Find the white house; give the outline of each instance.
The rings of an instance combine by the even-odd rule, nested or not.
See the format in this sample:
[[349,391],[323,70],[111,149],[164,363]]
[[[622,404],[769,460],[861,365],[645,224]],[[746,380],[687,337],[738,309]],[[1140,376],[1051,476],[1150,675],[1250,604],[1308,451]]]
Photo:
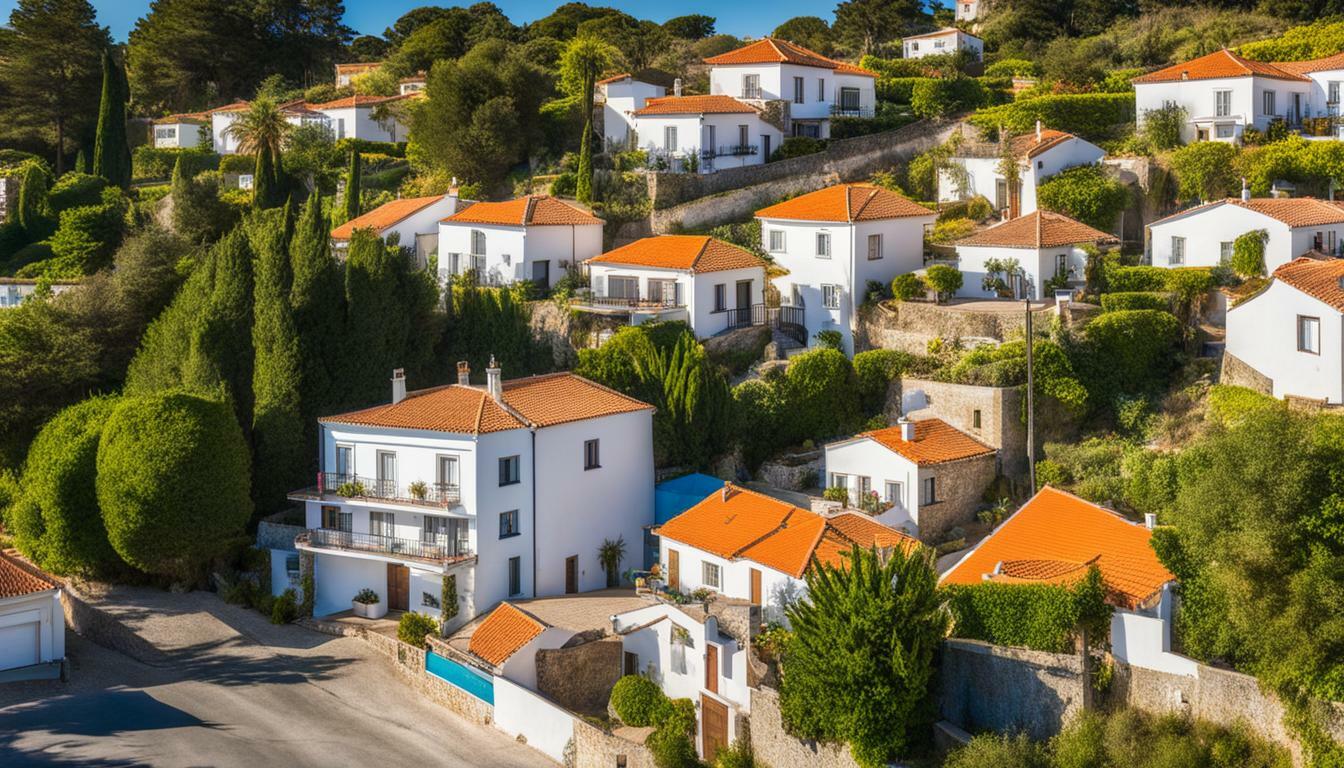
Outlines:
[[730,483],[655,530],[660,539],[660,568],[669,589],[685,594],[701,589],[761,606],[764,621],[786,622],[785,610],[805,593],[804,576],[813,563],[840,564],[853,546],[910,549],[919,545],[915,538],[884,525],[863,514],[848,511],[828,518],[764,494]]
[[1268,381],[1267,390],[1276,397],[1293,396],[1318,400],[1335,405],[1344,404],[1344,260],[1299,258],[1274,270],[1268,285],[1259,292],[1228,309],[1226,320],[1226,355],[1247,366]]
[[1338,203],[1310,198],[1249,198],[1249,192],[1243,192],[1243,199],[1230,198],[1194,207],[1153,222],[1148,226],[1150,259],[1153,266],[1170,267],[1212,267],[1231,260],[1235,238],[1248,232],[1263,230],[1267,235],[1264,254],[1266,272],[1270,272],[1300,256],[1312,252],[1328,255],[1339,255],[1344,247],[1344,206]]
[[662,98],[667,95],[667,88],[663,85],[638,79],[627,73],[621,73],[598,81],[595,86],[603,111],[603,123],[604,143],[609,146],[638,146],[635,131],[635,112],[643,108],[648,100]]
[[937,541],[955,526],[972,523],[984,491],[997,475],[997,451],[935,417],[918,421],[901,420],[897,425],[863,433],[825,446],[826,487],[847,489],[851,507],[860,507],[863,498],[874,493],[884,508],[877,520],[885,525],[905,531],[926,541]]
[[692,163],[700,173],[710,173],[720,169],[763,164],[782,141],[784,134],[779,127],[768,122],[757,107],[726,95],[678,96],[646,99],[642,107],[634,111],[634,130],[641,148],[647,152],[651,163],[676,171],[689,170]]
[[1197,675],[1197,662],[1171,651],[1174,576],[1160,563],[1150,544],[1152,516],[1147,525],[1134,523],[1116,513],[1047,485],[957,562],[940,578],[940,584],[970,586],[986,583],[1038,583],[1072,585],[1086,577],[1091,566],[1099,569],[1109,603],[1115,608],[1110,625],[1110,653],[1128,664],[1180,675]]
[[633,325],[652,320],[681,320],[687,322],[699,338],[709,337],[729,329],[763,323],[764,313],[765,266],[763,260],[742,248],[708,236],[684,235],[666,235],[644,238],[587,260],[590,279],[590,293],[575,300],[575,308],[606,314],[628,314]]
[[530,195],[503,202],[477,202],[439,221],[439,267],[441,278],[472,273],[484,284],[502,285],[529,279],[550,288],[569,270],[574,269],[584,260],[601,253],[603,221],[573,204],[546,195]]
[[62,604],[62,591],[59,585],[32,569],[0,553],[0,681],[58,676],[65,657],[65,616]]
[[406,99],[417,97],[418,91],[412,91],[395,96],[356,95],[319,104],[306,105],[308,109],[324,115],[335,139],[350,138],[378,142],[403,142],[407,140],[408,129],[391,110],[392,106]]
[[381,66],[382,62],[355,62],[351,63],[339,63],[335,65],[335,84],[337,88],[351,85],[354,78],[377,69]]
[[938,202],[947,203],[980,196],[988,200],[1002,217],[1011,219],[1037,210],[1037,190],[1041,182],[1062,171],[1078,166],[1098,164],[1105,156],[1105,151],[1092,143],[1065,132],[1045,128],[1038,122],[1035,131],[1010,138],[1010,151],[1018,160],[1018,184],[1012,189],[1000,169],[1004,152],[1001,144],[964,140],[948,160],[949,167],[939,171]]
[[[234,154],[238,152],[239,140],[229,129],[238,117],[249,109],[250,103],[246,101],[238,101],[209,111],[213,148],[217,154]],[[288,124],[296,127],[308,125],[316,125],[329,126],[328,118],[322,113],[313,109],[300,100],[283,103],[278,106]]]
[[38,295],[40,289],[44,284],[50,288],[51,295],[58,295],[72,289],[81,283],[77,280],[57,280],[53,281],[30,278],[22,278],[0,277],[0,309],[17,307],[26,301]]
[[947,55],[963,50],[969,52],[977,62],[983,58],[984,43],[980,38],[954,27],[948,27],[936,31],[902,38],[903,59],[916,59],[930,56]]
[[338,226],[330,232],[334,249],[339,258],[344,258],[351,237],[357,229],[373,229],[381,240],[395,236],[402,247],[414,249],[418,266],[427,265],[430,254],[437,252],[439,244],[439,221],[470,205],[470,201],[459,200],[456,186],[446,194],[393,200]]
[[767,37],[731,51],[704,59],[710,66],[710,94],[727,96],[763,106],[767,101],[783,105],[785,134],[829,138],[831,116],[872,117],[876,106],[875,73],[854,65],[832,59],[788,41]]
[[789,273],[774,279],[783,303],[801,316],[808,338],[823,330],[837,330],[843,335],[845,352],[852,354],[856,309],[864,301],[870,280],[887,286],[895,276],[923,268],[924,232],[935,223],[936,213],[896,193],[868,184],[839,184],[757,210],[756,217],[761,223],[763,249]]
[[350,610],[352,598],[363,589],[372,589],[389,610],[415,610],[438,616],[445,577],[453,577],[459,602],[457,625],[509,598],[573,593],[606,587],[606,576],[597,555],[605,538],[641,542],[644,527],[653,523],[652,407],[575,375],[560,372],[503,382],[498,366],[487,369],[485,387],[470,385],[466,363],[459,363],[459,383],[407,393],[400,370],[393,373],[391,403],[319,419],[320,469],[317,485],[289,495],[305,505],[308,530],[296,539],[296,549],[313,557],[314,616]]
[[985,3],[980,0],[954,0],[954,17],[956,21],[974,22],[979,19]]
[[[963,286],[956,294],[960,297],[989,298],[1043,299],[1050,295],[1048,284],[1063,286],[1078,285],[1083,280],[1086,257],[1082,245],[1114,242],[1116,238],[1060,213],[1038,210],[1030,214],[1006,221],[976,233],[956,243],[958,266],[963,275]],[[1002,290],[988,283],[987,279],[1002,281]]]
[[422,71],[413,75],[399,79],[399,88],[398,93],[403,96],[422,91],[427,87],[427,74]]
[[210,132],[211,117],[207,111],[199,113],[185,113],[166,116],[153,121],[153,146],[157,148],[195,148],[207,143]]

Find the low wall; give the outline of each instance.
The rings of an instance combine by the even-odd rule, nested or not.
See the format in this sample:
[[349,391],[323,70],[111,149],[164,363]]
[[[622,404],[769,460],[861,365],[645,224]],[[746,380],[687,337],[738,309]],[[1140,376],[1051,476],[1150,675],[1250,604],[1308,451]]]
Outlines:
[[771,688],[752,688],[750,692],[750,736],[753,752],[757,763],[776,767],[793,766],[813,766],[817,768],[859,768],[848,745],[826,744],[803,740],[788,734],[783,726],[778,693]]
[[[623,765],[627,768],[655,768],[653,757],[647,748],[643,745],[604,731],[593,725],[580,719],[575,719],[573,734],[573,763],[565,762],[573,768],[608,768]],[[781,766],[786,764],[772,763]]]
[[1070,716],[1090,705],[1090,684],[1081,656],[1076,654],[1057,654],[997,646],[973,640],[949,639],[942,646],[940,709],[943,718],[968,731],[992,730],[1006,733],[1024,732],[1034,739],[1045,739],[1057,733]]
[[584,643],[570,648],[539,650],[536,655],[537,688],[541,693],[570,710],[595,714],[605,712],[611,691],[622,672],[623,649],[620,638],[612,637]]
[[306,531],[305,527],[274,522],[267,520],[261,520],[258,524],[256,536],[256,546],[261,549],[294,551],[296,547],[294,543],[296,536]]
[[151,643],[124,625],[121,620],[95,606],[68,580],[62,580],[63,593],[61,602],[64,610],[66,627],[99,645],[119,652],[151,666],[164,666],[169,662],[168,657]]
[[498,729],[559,762],[564,762],[567,746],[573,741],[575,716],[541,696],[509,680],[496,676],[494,680],[495,720],[494,725]]
[[1271,378],[1261,373],[1229,352],[1223,351],[1219,380],[1220,384],[1232,385],[1245,387],[1272,397],[1273,391],[1273,383]]
[[804,490],[817,487],[825,482],[824,474],[824,451],[816,450],[807,453],[774,458],[763,463],[756,473],[757,479],[772,486],[792,490]]
[[[925,302],[901,302],[891,301],[860,309],[855,336],[855,351],[884,348],[899,350],[918,355],[927,354],[929,342],[938,337],[946,341],[967,338],[984,338],[1002,341],[1015,333],[1021,333],[1025,324],[1024,312],[1018,311],[994,312],[963,309],[957,304],[942,305]],[[1034,322],[1038,328],[1047,328],[1050,317],[1055,313],[1054,304],[1035,309]]]

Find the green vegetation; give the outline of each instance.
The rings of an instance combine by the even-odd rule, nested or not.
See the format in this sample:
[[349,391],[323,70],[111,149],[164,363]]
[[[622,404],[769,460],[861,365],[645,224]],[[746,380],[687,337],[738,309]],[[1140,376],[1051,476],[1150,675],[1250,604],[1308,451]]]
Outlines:
[[957,585],[944,588],[952,616],[952,635],[1002,645],[1025,647],[1036,650],[1063,653],[1073,650],[1075,637],[1083,630],[1092,643],[1104,643],[1109,634],[1110,606],[1105,603],[1105,590],[1099,569],[1093,567],[1082,581],[1072,587],[1040,584],[1009,584],[987,583],[968,586]]
[[969,118],[969,122],[991,138],[1001,129],[1016,135],[1034,131],[1037,120],[1052,128],[1076,134],[1086,139],[1096,140],[1114,137],[1121,128],[1134,122],[1135,101],[1132,94],[1085,93],[1041,96],[979,110]]
[[1260,229],[1241,234],[1233,242],[1233,253],[1230,265],[1233,271],[1242,278],[1250,278],[1263,276],[1265,272],[1264,251],[1270,235],[1266,230]]
[[1103,231],[1111,231],[1115,225],[1120,212],[1126,208],[1130,200],[1130,191],[1124,184],[1107,175],[1100,166],[1088,165],[1069,169],[1050,177],[1042,182],[1037,192],[1038,204],[1044,209],[1063,213]]
[[619,679],[613,688],[610,699],[611,706],[624,724],[637,727],[654,726],[655,730],[646,741],[658,768],[687,768],[698,765],[693,738],[696,726],[695,704],[688,699],[669,700],[656,682],[639,675],[626,675]]
[[637,727],[651,726],[662,720],[670,703],[656,682],[638,674],[622,676],[616,683],[612,690],[610,701],[612,707],[623,723]]
[[425,636],[438,633],[438,625],[435,619],[425,614],[413,611],[404,612],[399,620],[397,636],[400,641],[421,649],[428,649],[428,642]]

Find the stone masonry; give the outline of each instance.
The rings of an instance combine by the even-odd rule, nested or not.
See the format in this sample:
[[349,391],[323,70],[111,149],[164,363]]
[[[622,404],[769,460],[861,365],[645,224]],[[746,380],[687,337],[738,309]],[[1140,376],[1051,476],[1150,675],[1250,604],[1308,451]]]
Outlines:
[[937,543],[950,538],[954,528],[972,523],[983,502],[983,494],[998,474],[998,460],[995,454],[981,456],[938,464],[920,470],[921,478],[933,475],[937,491],[937,501],[933,504],[921,504],[919,508],[919,530],[921,540],[927,543]]
[[1044,739],[1054,735],[1073,714],[1090,706],[1090,685],[1081,654],[1058,654],[998,646],[974,640],[951,639],[944,642],[941,671],[941,716],[968,731],[992,730],[1005,733],[1024,732],[1034,739]]
[[[999,450],[1001,472],[1010,477],[1024,476],[1027,470],[1026,439],[1021,389],[1016,387],[992,387],[941,382],[925,379],[902,377],[889,393],[885,412],[892,423],[908,409],[907,396],[917,397],[916,393],[923,393],[923,407],[909,409],[908,417],[914,419],[937,417],[986,444]],[[977,410],[979,414],[979,427],[975,426]]]
[[536,655],[537,688],[540,693],[568,710],[585,713],[603,713],[606,709],[611,691],[622,672],[622,644],[620,638],[611,637],[557,649],[539,650]]

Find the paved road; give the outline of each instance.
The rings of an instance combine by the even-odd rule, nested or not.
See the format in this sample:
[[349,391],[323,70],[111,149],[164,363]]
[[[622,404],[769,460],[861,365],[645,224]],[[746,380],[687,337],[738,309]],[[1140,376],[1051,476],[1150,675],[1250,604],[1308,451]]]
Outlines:
[[[356,639],[326,637],[294,626],[272,627],[254,612],[226,605],[209,594],[180,595],[146,594],[136,619],[164,657],[143,663],[67,632],[67,650],[74,667],[71,680],[0,684],[0,766],[94,765],[109,768],[132,765],[269,767],[274,766],[555,766],[545,756],[488,727],[471,725],[414,693],[397,677],[390,664]],[[123,601],[129,611],[137,602]]]

